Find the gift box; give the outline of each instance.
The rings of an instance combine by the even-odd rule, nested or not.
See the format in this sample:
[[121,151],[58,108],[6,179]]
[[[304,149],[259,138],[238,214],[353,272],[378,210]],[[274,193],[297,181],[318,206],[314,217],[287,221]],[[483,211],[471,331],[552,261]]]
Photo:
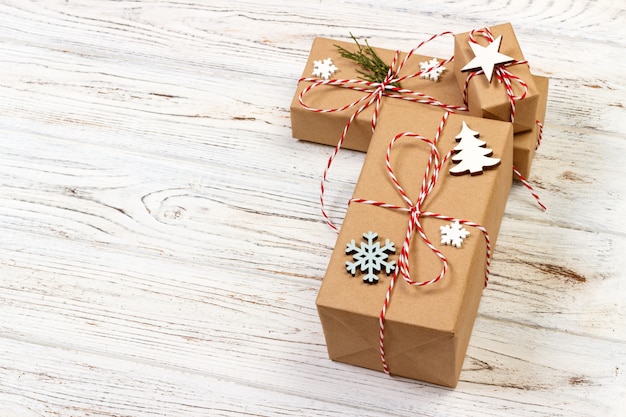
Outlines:
[[[524,61],[524,57],[512,27],[509,23],[488,28],[495,42],[488,41],[488,35],[484,36],[481,31],[475,31],[473,37],[479,45],[475,47],[480,54],[478,58],[475,51],[470,45],[470,32],[455,35],[455,48],[454,70],[458,85],[465,95],[469,112],[473,116],[506,121],[511,121],[512,110],[510,97],[506,89],[506,84],[498,80],[494,74],[489,82],[487,75],[492,76],[489,65],[495,62],[504,61],[500,64],[496,63],[495,67],[503,69],[507,72],[506,77],[512,88],[511,93],[514,97],[520,97],[524,94],[523,84],[526,84],[528,89],[525,98],[515,100],[514,119],[514,132],[520,132],[533,129],[535,124],[539,95],[528,65],[524,63],[515,64],[519,61]],[[464,71],[468,67],[474,67],[478,70],[484,70],[477,64],[482,64],[487,67],[486,74],[478,73],[472,70]],[[492,57],[496,52],[505,56]]]
[[[513,161],[514,165],[524,178],[529,178],[531,170],[532,161],[536,151],[541,128],[536,122],[534,127],[528,131],[517,133],[514,136],[514,152]],[[549,81],[548,77],[537,76],[533,75],[532,77],[539,93],[539,99],[536,114],[536,120],[543,125],[545,120]]]
[[[299,97],[303,90],[312,85],[313,81],[299,81],[295,94],[290,107],[293,137],[307,141],[336,146],[349,119],[364,102],[342,111],[326,112],[317,112],[304,108],[299,101]],[[329,58],[338,71],[325,71],[332,79],[358,79],[363,76],[358,72],[364,70],[354,61],[341,57],[337,45],[353,52],[358,50],[356,43],[344,42],[319,37],[314,39],[308,59],[301,78],[314,78],[314,68],[319,67]],[[463,97],[456,83],[452,70],[452,62],[445,65],[446,69],[439,77],[438,81],[417,77],[401,81],[401,87],[415,92],[419,92],[436,99],[442,103],[453,106],[463,107]],[[320,85],[307,92],[303,99],[309,107],[320,109],[337,109],[363,98],[367,93],[333,85]],[[372,133],[372,118],[375,106],[371,105],[359,114],[351,124],[342,147],[365,152],[368,148]],[[417,111],[422,107],[428,107],[432,105],[406,101],[397,98],[383,97],[381,105],[379,119],[384,117],[384,109],[391,100],[404,110],[402,117]],[[429,62],[434,58],[414,53],[405,64],[400,75],[414,74],[420,71],[420,63]],[[377,55],[388,65],[392,63],[396,51],[372,47]],[[400,53],[399,60],[405,59],[406,53]],[[326,61],[325,68],[330,68],[330,62]],[[360,88],[368,88],[364,84]]]
[[[393,275],[386,275],[391,264],[399,262],[411,214],[396,208],[407,205],[389,175],[385,162],[388,144],[399,132],[410,131],[432,138],[443,122],[443,127],[437,146],[442,156],[459,143],[454,139],[463,129],[463,122],[486,142],[484,156],[491,148],[494,158],[500,158],[500,165],[485,170],[481,175],[452,175],[448,170],[457,165],[448,159],[439,172],[437,181],[414,214],[421,213],[420,222],[424,234],[448,261],[447,271],[444,277],[431,285],[411,286],[400,277],[396,280],[385,311],[384,340],[385,363],[390,373],[454,388],[457,383],[484,285],[487,255],[487,240],[478,228],[465,223],[462,230],[469,231],[459,248],[441,244],[443,229],[456,229],[457,237],[463,233],[451,220],[470,221],[486,229],[492,250],[495,244],[512,180],[512,149],[513,129],[510,123],[453,114],[444,121],[441,111],[424,107],[407,118],[404,107],[389,102],[372,139],[354,194],[354,198],[348,209],[317,298],[316,303],[326,340],[329,356],[333,360],[376,370],[384,370],[380,349],[380,318]],[[422,187],[422,178],[430,159],[430,146],[416,138],[404,136],[396,141],[390,153],[390,163],[398,182],[412,201],[416,201]],[[428,280],[440,273],[443,262],[414,230],[408,252],[411,278],[415,280]],[[374,256],[368,266],[381,269],[377,285],[368,285],[363,278],[371,279],[371,271],[354,264],[374,250]],[[435,212],[447,219],[431,217]],[[388,204],[375,205],[365,201]]]

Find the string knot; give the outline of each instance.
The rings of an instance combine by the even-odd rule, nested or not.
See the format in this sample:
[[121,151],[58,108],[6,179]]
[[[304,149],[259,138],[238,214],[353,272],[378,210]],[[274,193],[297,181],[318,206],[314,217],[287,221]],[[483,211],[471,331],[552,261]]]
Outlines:
[[[402,69],[410,58],[425,44],[439,37],[454,34],[447,31],[432,36],[419,44],[406,55],[404,59],[400,60],[400,51],[396,51],[394,58],[384,79],[380,82],[374,82],[357,79],[326,79],[301,77],[298,82],[310,82],[311,84],[301,91],[298,97],[298,101],[303,108],[318,113],[329,113],[340,112],[350,109],[356,109],[349,118],[335,147],[325,167],[320,185],[320,202],[322,215],[328,225],[338,233],[338,228],[331,220],[326,211],[324,200],[325,186],[331,165],[342,147],[350,127],[359,114],[369,107],[373,105],[375,109],[372,113],[371,124],[372,132],[375,129],[383,97],[392,98],[439,107],[449,112],[460,111],[467,111],[467,107],[442,103],[436,99],[421,92],[399,87],[400,83],[406,80],[419,77],[424,73],[447,64],[453,60],[453,56],[440,62],[437,66],[406,75],[401,76]],[[365,93],[362,97],[341,107],[333,108],[317,108],[307,105],[304,98],[311,91],[324,85],[348,89]]]
[[[507,68],[513,65],[528,64],[527,61],[514,60],[514,61],[495,66],[494,73],[499,83],[504,85],[504,88],[510,103],[511,109],[510,119],[511,123],[515,123],[515,114],[516,102],[525,98],[528,93],[528,84],[521,78],[510,72]],[[489,28],[473,29],[469,34],[469,41],[478,45],[475,35],[481,35],[487,40],[488,44],[494,43],[495,39]],[[484,73],[483,69],[470,72],[464,84],[463,97],[465,106],[468,106],[468,90],[471,79],[475,76]],[[514,91],[513,83],[516,83],[521,89],[521,93],[517,96]]]

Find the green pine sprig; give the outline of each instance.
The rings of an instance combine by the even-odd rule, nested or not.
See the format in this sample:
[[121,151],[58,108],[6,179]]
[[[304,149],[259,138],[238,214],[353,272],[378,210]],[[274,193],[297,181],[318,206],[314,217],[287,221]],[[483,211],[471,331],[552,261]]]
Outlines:
[[[353,34],[349,34],[356,44],[358,48],[358,52],[352,52],[338,45],[335,45],[342,57],[353,61],[360,65],[363,70],[357,70],[357,73],[361,75],[361,79],[371,82],[382,83],[387,75],[390,67],[382,60],[370,46],[366,38],[365,42],[365,46],[361,45]],[[392,83],[393,86],[400,87],[399,83]]]

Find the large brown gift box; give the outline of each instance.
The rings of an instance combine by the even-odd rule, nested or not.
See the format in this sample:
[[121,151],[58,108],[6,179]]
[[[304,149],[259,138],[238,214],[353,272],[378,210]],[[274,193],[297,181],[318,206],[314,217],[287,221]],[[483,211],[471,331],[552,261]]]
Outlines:
[[[385,337],[386,360],[390,373],[450,387],[456,387],[485,282],[486,242],[482,232],[468,225],[464,226],[470,233],[460,248],[440,245],[440,227],[451,223],[440,219],[421,217],[426,235],[448,259],[449,269],[445,277],[436,283],[422,287],[410,286],[399,276],[386,314]],[[381,247],[387,239],[395,243],[397,253],[389,258],[396,260],[407,232],[409,213],[353,202],[348,210],[319,292],[316,303],[331,359],[376,370],[383,370],[379,350],[379,317],[391,277],[380,271],[378,285],[367,285],[358,272],[354,278],[346,269],[346,262],[354,260],[346,253],[346,244],[352,240],[360,243],[368,230],[377,233]],[[493,250],[512,181],[512,147],[513,131],[511,123],[451,114],[446,122],[438,146],[442,156],[458,143],[454,140],[461,130],[463,120],[471,129],[480,132],[480,137],[501,161],[499,166],[485,170],[482,175],[451,175],[448,171],[455,164],[448,160],[443,166],[437,183],[424,203],[422,210],[479,223],[487,229]],[[371,142],[354,194],[355,198],[369,199],[403,206],[404,202],[391,181],[385,167],[385,156],[389,142],[398,133],[410,131],[433,139],[442,118],[442,111],[425,108],[406,117],[404,108],[394,104],[387,105],[385,118],[381,119]],[[402,137],[392,149],[391,164],[400,183],[413,201],[417,198],[430,150],[426,144],[416,138]],[[415,233],[410,250],[411,278],[416,281],[429,280],[441,272],[441,262]]]
[[[363,103],[340,112],[319,113],[303,108],[298,99],[301,92],[314,82],[300,81],[290,107],[293,137],[307,141],[336,146],[349,119]],[[314,61],[319,61],[329,58],[339,70],[332,75],[331,79],[358,79],[362,76],[357,71],[362,69],[359,65],[348,59],[340,57],[337,45],[351,51],[357,51],[358,47],[353,43],[317,37],[313,42],[309,57],[303,72],[302,78],[313,78]],[[452,62],[445,65],[446,69],[436,82],[418,77],[401,81],[401,87],[428,95],[445,104],[463,107],[463,98],[454,78]],[[360,92],[337,86],[322,85],[313,89],[304,95],[304,101],[310,107],[322,109],[340,108],[365,96],[365,92]],[[374,110],[373,104],[358,115],[352,124],[342,146],[346,148],[366,152],[372,135],[371,121]],[[384,108],[391,101],[404,110],[400,114],[403,118],[432,105],[405,101],[395,98],[382,98],[379,119],[385,118]],[[416,73],[420,71],[420,63],[429,61],[433,58],[414,53],[402,69],[400,76]],[[393,59],[395,51],[372,47],[378,56],[389,65]],[[401,53],[400,60],[404,59],[407,54]]]
[[[474,116],[506,121],[511,121],[511,104],[506,92],[504,84],[498,81],[495,75],[488,81],[485,75],[481,74],[473,77],[469,82],[467,94],[468,107],[470,114]],[[514,124],[515,133],[532,129],[535,125],[536,109],[538,105],[539,95],[528,65],[524,64],[508,65],[507,70],[528,84],[528,93],[524,99],[516,101]],[[455,35],[455,49],[454,70],[458,85],[462,92],[465,87],[466,80],[471,72],[464,72],[460,70],[476,56],[469,45],[469,32]],[[524,61],[524,57],[512,27],[509,23],[490,27],[491,32],[494,38],[502,37],[499,52],[518,61]],[[523,90],[517,81],[512,80],[513,90],[516,96],[520,95]],[[477,34],[473,37],[483,47],[487,46],[488,42],[484,36]]]
[[[536,123],[532,130],[514,134],[514,150],[513,163],[524,178],[529,178],[531,170],[532,163],[538,143],[540,128]],[[549,81],[548,77],[536,76],[532,77],[539,93],[539,100],[536,113],[536,120],[543,125],[545,120]]]

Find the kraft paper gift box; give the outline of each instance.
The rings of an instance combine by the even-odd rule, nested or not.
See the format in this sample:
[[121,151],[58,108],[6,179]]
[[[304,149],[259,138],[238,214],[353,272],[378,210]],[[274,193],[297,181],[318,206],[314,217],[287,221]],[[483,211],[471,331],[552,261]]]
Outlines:
[[[314,112],[303,107],[298,100],[300,93],[314,82],[300,81],[290,107],[293,137],[312,142],[336,146],[349,119],[360,105],[340,112],[320,113]],[[313,78],[314,61],[321,61],[330,57],[338,70],[329,78],[334,79],[358,79],[362,76],[356,71],[363,70],[360,66],[351,60],[341,57],[336,45],[351,51],[357,51],[359,47],[353,42],[344,42],[325,38],[317,37],[313,42],[308,60],[303,71],[302,78]],[[403,81],[401,87],[430,96],[443,103],[456,106],[464,106],[461,92],[456,84],[453,72],[453,62],[445,65],[446,69],[439,78],[439,82],[417,77]],[[339,108],[364,97],[365,93],[336,86],[323,85],[315,88],[307,93],[304,98],[306,104],[312,108],[328,109]],[[357,116],[349,130],[342,147],[365,152],[368,148],[372,133],[371,121],[374,110],[373,104]],[[382,99],[379,120],[386,117],[384,108],[391,101],[404,110],[400,117],[407,117],[425,107],[432,107],[432,105],[405,101],[399,99],[386,97]],[[432,57],[414,54],[407,62],[400,72],[401,76],[419,72],[421,62],[431,61]],[[372,48],[385,63],[391,64],[395,51],[373,47]],[[403,60],[406,54],[401,53],[399,58]]]
[[[477,74],[471,78],[467,87],[467,104],[470,114],[474,116],[506,121],[511,121],[511,104],[503,83],[499,82],[494,73],[490,83],[484,74]],[[524,99],[516,101],[515,109],[514,128],[515,133],[533,129],[535,125],[536,114],[539,98],[539,94],[527,64],[516,64],[505,67],[512,74],[528,84],[528,93]],[[455,48],[454,70],[459,88],[463,91],[465,87],[466,81],[471,72],[462,72],[461,69],[474,59],[475,55],[469,44],[469,32],[455,35]],[[524,61],[524,56],[511,25],[507,23],[489,28],[494,38],[502,37],[499,52],[512,58],[516,61]],[[516,80],[511,80],[514,93],[517,97],[524,91]],[[486,38],[478,33],[474,37],[480,46],[485,47],[489,44]]]
[[[540,127],[536,123],[532,130],[514,134],[514,151],[513,162],[515,166],[525,178],[529,178],[531,170],[532,163],[538,143]],[[533,75],[533,79],[539,93],[539,100],[536,113],[536,121],[538,121],[543,125],[545,121],[549,81],[548,77],[537,76]]]
[[[422,217],[421,221],[427,236],[448,259],[449,267],[445,277],[433,284],[422,287],[409,286],[400,276],[395,284],[386,317],[384,346],[389,373],[450,387],[456,387],[485,282],[486,241],[481,231],[468,225],[464,226],[470,233],[460,248],[440,245],[440,227],[451,223],[437,218]],[[369,231],[378,233],[378,242],[383,246],[387,238],[396,245],[396,254],[389,257],[396,260],[407,232],[409,214],[403,211],[352,202],[348,209],[317,298],[316,304],[325,335],[329,356],[333,360],[376,370],[383,370],[379,349],[379,318],[391,277],[381,271],[377,285],[367,285],[358,272],[353,278],[345,263],[354,259],[346,251],[348,241],[364,241],[363,234]],[[448,171],[454,164],[448,160],[440,171],[438,181],[420,209],[478,223],[487,229],[493,251],[512,181],[512,149],[513,131],[511,123],[451,114],[445,124],[438,146],[442,155],[457,144],[455,137],[460,131],[464,120],[471,129],[480,132],[480,139],[487,142],[486,147],[493,150],[493,157],[502,159],[499,166],[485,170],[482,175],[451,175]],[[374,134],[353,197],[400,205],[404,203],[389,177],[385,164],[385,157],[389,141],[398,133],[409,131],[433,138],[442,119],[442,111],[427,108],[406,117],[404,107],[389,105]],[[391,151],[391,162],[398,180],[413,202],[417,198],[429,154],[429,146],[415,138],[401,137]],[[412,238],[409,257],[412,278],[417,281],[427,280],[436,276],[441,269],[440,261],[415,233]]]

